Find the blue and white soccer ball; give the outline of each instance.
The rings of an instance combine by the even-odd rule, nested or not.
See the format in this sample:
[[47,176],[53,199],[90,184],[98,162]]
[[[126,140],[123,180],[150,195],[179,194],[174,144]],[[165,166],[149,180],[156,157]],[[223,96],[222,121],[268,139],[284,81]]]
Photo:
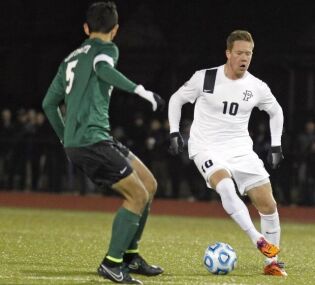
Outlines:
[[208,271],[214,274],[218,274],[222,275],[227,274],[232,271],[233,271],[236,266],[237,262],[237,257],[236,253],[232,247],[229,244],[221,242],[217,242],[216,244],[210,245],[206,248],[203,261],[205,266]]

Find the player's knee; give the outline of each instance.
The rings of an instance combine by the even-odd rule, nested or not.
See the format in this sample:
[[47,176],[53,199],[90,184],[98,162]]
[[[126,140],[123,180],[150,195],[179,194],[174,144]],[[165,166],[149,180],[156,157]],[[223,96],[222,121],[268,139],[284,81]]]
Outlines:
[[267,202],[259,203],[261,204],[257,206],[258,210],[261,214],[268,215],[270,215],[276,212],[277,210],[277,205],[275,201],[265,201]]
[[148,191],[145,191],[147,190],[143,188],[138,191],[137,190],[137,195],[134,196],[134,200],[138,207],[140,208],[144,208],[145,206],[149,201],[149,195]]
[[157,180],[153,177],[148,184],[147,189],[148,192],[150,197],[152,198],[155,194],[157,190],[158,184],[157,185]]
[[223,169],[219,169],[219,170],[212,174],[208,179],[208,181],[209,185],[215,189],[216,189],[218,184],[223,180],[231,177],[227,170]]
[[147,205],[150,199],[149,194],[147,191],[145,191],[142,197],[141,202],[143,208]]

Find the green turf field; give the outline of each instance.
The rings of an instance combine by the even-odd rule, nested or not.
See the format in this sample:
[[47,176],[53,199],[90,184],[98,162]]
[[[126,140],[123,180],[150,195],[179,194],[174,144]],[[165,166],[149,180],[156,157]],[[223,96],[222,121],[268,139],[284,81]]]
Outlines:
[[[172,284],[176,285],[193,284],[225,285],[241,284],[274,285],[272,284],[315,285],[314,267],[315,255],[315,224],[283,223],[282,228],[283,238],[282,243],[283,251],[281,256],[287,265],[288,278],[262,276],[262,263],[264,259],[241,230],[231,220],[221,219],[177,217],[165,216],[151,216],[146,229],[141,246],[142,253],[149,262],[156,263],[164,267],[165,273],[161,276],[151,278],[138,276],[145,284]],[[114,215],[96,212],[83,212],[51,210],[16,209],[0,208],[0,284],[13,285],[47,285],[108,284],[112,283],[96,275],[95,271],[104,254],[108,244],[111,221]],[[207,245],[217,241],[222,241],[232,244],[238,255],[238,266],[233,272],[225,276],[215,276],[208,273],[202,264],[203,253]]]

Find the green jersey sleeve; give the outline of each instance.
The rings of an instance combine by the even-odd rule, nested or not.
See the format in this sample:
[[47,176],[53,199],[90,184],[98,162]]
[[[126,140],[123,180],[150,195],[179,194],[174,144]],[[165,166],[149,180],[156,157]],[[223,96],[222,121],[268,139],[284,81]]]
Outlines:
[[93,66],[96,74],[98,78],[107,83],[115,87],[128,92],[133,93],[137,85],[126,77],[120,72],[115,68],[118,60],[119,53],[118,49],[115,44],[112,43],[111,45],[107,45],[94,59]]
[[115,87],[123,90],[127,92],[134,93],[134,91],[137,85],[122,74],[108,63],[103,61],[101,61],[96,64],[95,69],[96,75],[102,80]]
[[60,65],[59,69],[48,90],[46,94],[42,103],[42,107],[47,117],[58,137],[63,143],[64,133],[64,121],[60,111],[59,105],[64,99],[64,92],[65,88],[63,85],[63,76],[64,78],[62,66]]

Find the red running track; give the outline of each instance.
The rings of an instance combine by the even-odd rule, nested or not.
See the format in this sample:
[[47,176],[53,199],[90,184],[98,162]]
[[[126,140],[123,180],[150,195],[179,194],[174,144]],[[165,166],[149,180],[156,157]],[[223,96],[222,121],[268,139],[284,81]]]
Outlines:
[[[97,195],[85,196],[81,196],[70,194],[55,194],[26,192],[0,191],[0,207],[18,207],[35,208],[58,209],[80,210],[87,211],[93,211],[114,212],[121,204],[122,200],[118,197],[108,197]],[[161,199],[155,199],[151,208],[151,214],[158,215],[176,215],[181,216],[204,217],[224,218],[228,217],[221,205],[218,201],[209,201],[205,202]],[[295,221],[309,223],[315,223],[315,207],[285,207],[279,206],[278,209],[282,221]],[[257,211],[251,206],[248,207],[253,218],[258,218]]]

